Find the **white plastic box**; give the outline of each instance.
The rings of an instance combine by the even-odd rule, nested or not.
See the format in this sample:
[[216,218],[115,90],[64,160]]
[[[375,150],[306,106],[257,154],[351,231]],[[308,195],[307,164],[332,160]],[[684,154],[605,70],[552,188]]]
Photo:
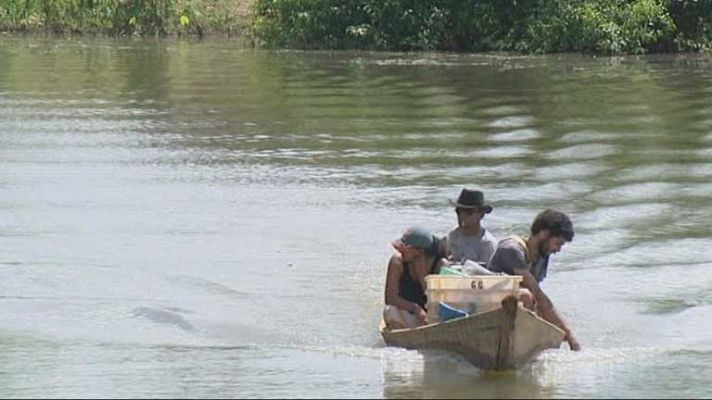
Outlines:
[[512,276],[507,275],[458,276],[454,275],[426,275],[427,316],[428,323],[439,322],[439,301],[472,314],[476,314],[491,311],[501,307],[501,300],[512,295],[516,297],[522,277],[517,275]]

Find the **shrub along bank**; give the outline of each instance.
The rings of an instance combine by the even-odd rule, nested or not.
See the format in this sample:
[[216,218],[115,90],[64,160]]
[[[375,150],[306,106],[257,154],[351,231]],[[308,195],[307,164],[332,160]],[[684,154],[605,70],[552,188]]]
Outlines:
[[712,41],[712,0],[341,0],[256,0],[252,35],[261,43],[270,47],[342,49],[481,51],[513,51],[543,53],[558,52],[582,52],[616,54],[673,51],[693,51],[707,49]]
[[97,33],[111,35],[189,35],[222,34],[226,35],[241,34],[246,28],[249,21],[249,5],[252,0],[0,0],[0,30],[17,32],[88,33]]
[[712,0],[0,0],[0,31],[72,33],[97,33],[111,35],[222,35],[247,37],[260,46],[283,48],[451,51],[473,52],[484,51],[509,51],[542,53],[559,52],[582,52],[611,54],[708,50],[712,45]]

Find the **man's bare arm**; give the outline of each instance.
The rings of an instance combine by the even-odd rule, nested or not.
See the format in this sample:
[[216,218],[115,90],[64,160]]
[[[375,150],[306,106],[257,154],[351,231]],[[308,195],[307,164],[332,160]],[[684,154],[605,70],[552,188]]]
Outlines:
[[569,344],[571,350],[580,350],[580,345],[572,330],[549,298],[544,292],[532,274],[527,269],[515,269],[514,272],[523,277],[523,286],[527,288],[532,294],[537,304],[537,313],[544,319],[562,329],[565,334],[565,339]]

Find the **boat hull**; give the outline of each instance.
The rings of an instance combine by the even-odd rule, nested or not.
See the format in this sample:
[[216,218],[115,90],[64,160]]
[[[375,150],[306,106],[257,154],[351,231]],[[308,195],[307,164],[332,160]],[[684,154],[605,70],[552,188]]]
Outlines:
[[502,308],[488,312],[411,329],[388,330],[382,320],[380,330],[385,342],[389,345],[411,349],[439,349],[454,352],[463,356],[475,366],[485,369],[516,369],[529,362],[542,351],[551,348],[559,348],[564,338],[564,331],[542,319],[532,312],[520,306],[514,297],[508,297],[502,301]]

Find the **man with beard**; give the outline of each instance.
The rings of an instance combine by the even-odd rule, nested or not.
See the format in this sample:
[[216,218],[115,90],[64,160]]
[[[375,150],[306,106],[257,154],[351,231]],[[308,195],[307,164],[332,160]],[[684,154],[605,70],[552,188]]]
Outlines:
[[574,234],[573,225],[568,216],[563,213],[552,210],[546,210],[537,215],[531,226],[531,235],[527,238],[522,238],[518,236],[510,236],[500,241],[487,266],[490,270],[511,275],[521,275],[524,289],[520,289],[520,298],[525,306],[536,309],[538,315],[565,331],[565,339],[569,344],[571,350],[580,350],[580,345],[573,332],[540,286],[547,274],[550,255],[559,252],[565,243],[572,241]]

